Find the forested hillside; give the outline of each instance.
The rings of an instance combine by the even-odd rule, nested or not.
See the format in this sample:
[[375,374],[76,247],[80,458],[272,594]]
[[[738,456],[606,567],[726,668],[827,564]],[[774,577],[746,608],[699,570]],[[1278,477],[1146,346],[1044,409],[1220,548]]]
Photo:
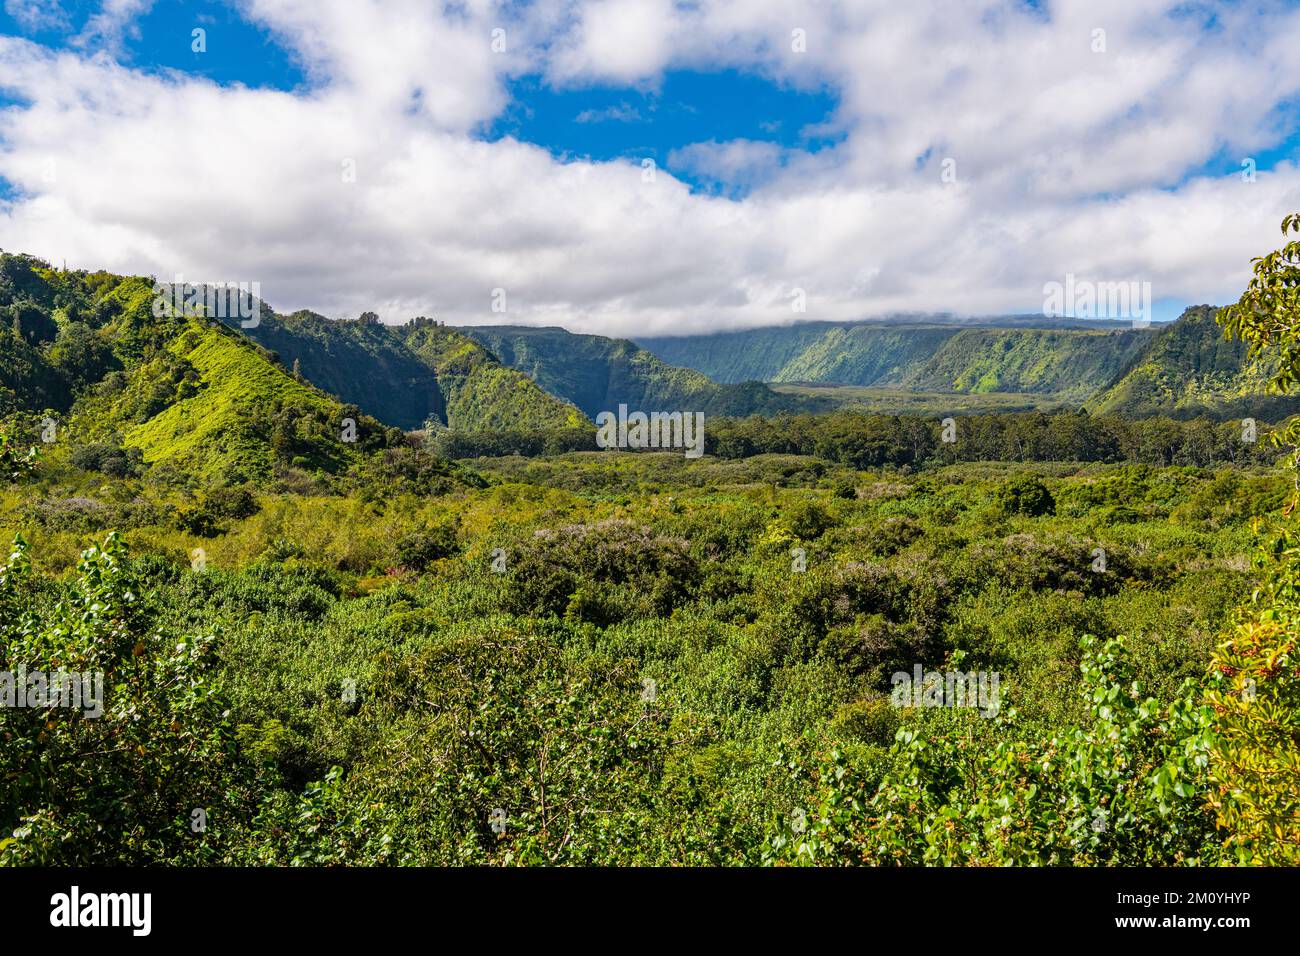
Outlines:
[[992,395],[1004,404],[1083,406],[1098,414],[1190,418],[1205,415],[1222,421],[1250,417],[1273,422],[1300,410],[1300,397],[1267,393],[1272,360],[1250,358],[1243,343],[1227,340],[1214,319],[1216,309],[1206,305],[1189,308],[1176,322],[1136,330],[1117,323],[1067,321],[1059,328],[1027,327],[1024,320],[1006,328],[970,323],[811,323],[714,335],[645,339],[641,343],[667,361],[683,363],[725,382],[738,375],[776,383],[831,383],[865,388],[859,393],[809,389],[801,393],[857,405],[918,407],[908,396],[928,392],[930,404],[941,394]]
[[580,425],[585,421],[581,413],[519,372],[509,369],[460,332],[419,317],[402,326],[383,325],[372,313],[355,320],[332,320],[307,311],[282,317],[267,313],[247,334],[277,352],[288,365],[295,363],[304,377],[333,394],[400,428],[419,429],[427,424],[469,431],[495,427],[552,428]]
[[1025,320],[1000,326],[971,322],[798,323],[788,326],[709,335],[643,339],[640,343],[666,361],[686,365],[725,383],[743,378],[774,382],[826,383],[979,393],[986,392],[1058,393],[1064,398],[1082,398],[1109,384],[1155,333],[1149,330],[1125,328],[1119,323],[1069,321],[1046,327],[1042,318],[1034,328]]
[[1104,331],[1035,329],[965,329],[946,339],[933,355],[895,379],[881,380],[880,384],[923,390],[948,388],[961,393],[1014,392],[1055,395],[1063,401],[1081,403],[1114,378],[1152,337],[1150,331],[1133,329]]
[[412,352],[392,330],[378,322],[329,319],[306,310],[280,316],[266,309],[257,328],[246,333],[279,355],[286,366],[297,367],[301,375],[321,388],[360,407],[381,420],[405,429],[418,429],[430,420],[446,423],[447,415],[443,393],[428,363]]
[[621,402],[633,409],[653,410],[688,409],[714,415],[738,416],[817,408],[815,401],[776,394],[757,381],[721,385],[693,369],[669,366],[650,352],[625,339],[571,333],[563,329],[504,326],[485,326],[460,329],[505,363],[524,372],[550,393],[569,399],[593,419],[600,411],[616,409]]
[[238,333],[201,319],[154,314],[154,285],[144,278],[56,271],[36,259],[0,254],[0,308],[11,320],[0,333],[0,361],[10,372],[3,397],[6,413],[27,422],[23,429],[51,444],[61,440],[82,447],[87,455],[160,466],[207,481],[236,482],[268,477],[278,464],[339,474],[357,463],[365,451],[406,445],[403,435],[294,376],[273,355]]
[[1116,383],[1087,403],[1098,414],[1116,413],[1137,417],[1159,415],[1187,418],[1203,415],[1224,419],[1255,416],[1272,422],[1300,411],[1300,398],[1294,395],[1267,394],[1267,383],[1277,369],[1276,361],[1269,355],[1251,357],[1244,342],[1228,339],[1215,319],[1216,309],[1205,304],[1187,309],[1178,321],[1163,329]]
[[796,322],[791,325],[712,334],[640,338],[638,343],[670,364],[693,368],[724,384],[748,380],[775,382],[833,382],[839,384],[868,384],[896,375],[929,357],[958,328],[939,325],[896,326],[859,323]]

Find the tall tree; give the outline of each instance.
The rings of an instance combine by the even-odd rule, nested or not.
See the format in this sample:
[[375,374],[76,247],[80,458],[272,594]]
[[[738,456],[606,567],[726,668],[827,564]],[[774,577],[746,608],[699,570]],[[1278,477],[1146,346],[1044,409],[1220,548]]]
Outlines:
[[[1300,673],[1296,672],[1300,634],[1300,530],[1296,527],[1295,510],[1300,501],[1300,484],[1272,537],[1257,560],[1266,578],[1227,641],[1218,648],[1212,662],[1217,678],[1207,697],[1216,714],[1216,744],[1211,754],[1210,775],[1215,786],[1209,800],[1228,836],[1227,845],[1241,863],[1300,864]],[[1300,369],[1300,239],[1292,239],[1281,248],[1254,260],[1254,276],[1238,302],[1220,311],[1218,319],[1228,334],[1247,342],[1253,354],[1265,353],[1277,358],[1278,366],[1268,385],[1280,393],[1294,388]],[[1292,449],[1292,468],[1299,464],[1295,451],[1300,433],[1300,419],[1292,419],[1273,439]],[[1282,220],[1282,235],[1300,234],[1300,213],[1293,213]]]

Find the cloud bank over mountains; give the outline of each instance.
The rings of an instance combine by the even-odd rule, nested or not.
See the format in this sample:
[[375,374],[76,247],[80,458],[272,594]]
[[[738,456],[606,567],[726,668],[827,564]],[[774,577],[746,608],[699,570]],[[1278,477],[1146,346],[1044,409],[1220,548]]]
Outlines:
[[[391,322],[422,313],[457,323],[553,324],[611,335],[698,332],[811,319],[855,319],[904,311],[1021,312],[1040,308],[1044,284],[1071,274],[1098,282],[1150,281],[1156,299],[1223,302],[1239,294],[1253,257],[1276,244],[1281,216],[1300,207],[1295,101],[1300,88],[1300,12],[1289,4],[1076,0],[1050,3],[839,0],[802,4],[761,0],[640,0],[426,3],[407,0],[248,0],[237,10],[294,56],[308,81],[295,90],[231,84],[154,67],[122,44],[148,0],[110,0],[82,26],[55,2],[7,0],[6,10],[30,36],[0,36],[0,175],[13,189],[0,204],[0,246],[86,267],[207,281],[257,281],[274,306],[349,317],[372,309]],[[668,72],[736,69],[793,89],[834,91],[836,144],[811,152],[750,140],[677,144],[673,161],[749,187],[743,194],[712,194],[633,159],[579,160],[509,137],[489,141],[483,133],[511,102],[514,81],[533,76],[558,89],[600,85],[655,90]],[[807,312],[791,310],[802,289]],[[191,45],[188,32],[165,42]]]

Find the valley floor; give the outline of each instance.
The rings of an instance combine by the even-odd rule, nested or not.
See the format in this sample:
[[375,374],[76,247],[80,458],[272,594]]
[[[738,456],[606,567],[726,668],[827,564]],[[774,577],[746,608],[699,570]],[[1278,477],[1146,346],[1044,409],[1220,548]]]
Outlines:
[[920,391],[909,389],[843,385],[769,383],[769,387],[779,393],[825,400],[835,407],[881,414],[917,415],[932,417],[990,412],[1048,411],[1067,406],[1070,402],[1054,393],[1002,392],[981,393]]
[[[854,470],[811,457],[766,455],[732,461],[665,454],[579,453],[559,457],[475,459],[482,486],[446,484],[439,493],[294,491],[282,483],[207,491],[54,465],[2,493],[0,532],[22,536],[3,578],[4,656],[107,671],[105,714],[95,721],[0,710],[9,786],[0,807],[0,863],[459,864],[1060,863],[1177,865],[1231,860],[1209,796],[1207,669],[1225,630],[1258,581],[1247,560],[1257,540],[1249,522],[1279,509],[1290,483],[1273,468],[974,463],[912,472]],[[966,699],[953,694],[951,674],[972,678]]]

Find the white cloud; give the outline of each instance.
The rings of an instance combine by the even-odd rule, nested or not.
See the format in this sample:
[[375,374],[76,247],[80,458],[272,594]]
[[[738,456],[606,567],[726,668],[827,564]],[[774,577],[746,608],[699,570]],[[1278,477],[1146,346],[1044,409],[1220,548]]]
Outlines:
[[575,117],[575,122],[582,123],[617,122],[635,122],[642,118],[638,110],[625,102],[619,103],[619,105],[600,110],[590,109],[582,111]]
[[[1171,0],[1072,0],[1050,4],[1050,18],[1004,0],[817,3],[800,12],[778,0],[540,2],[518,9],[480,0],[434,5],[407,0],[245,0],[243,8],[305,63],[314,84],[300,94],[220,86],[196,77],[143,74],[100,52],[53,51],[19,38],[0,37],[0,82],[26,104],[0,111],[0,175],[19,186],[23,197],[0,209],[0,245],[80,266],[218,280],[257,280],[273,305],[350,316],[372,307],[391,320],[424,313],[456,322],[536,322],[619,335],[791,321],[790,290],[806,289],[809,318],[855,318],[899,311],[1020,312],[1040,306],[1043,283],[1069,274],[1101,280],[1148,279],[1157,297],[1221,302],[1236,294],[1248,275],[1250,258],[1275,245],[1281,215],[1300,207],[1300,169],[1287,162],[1247,183],[1235,174],[1240,159],[1274,147],[1288,130],[1277,110],[1300,90],[1300,12],[1280,4],[1213,5],[1218,25],[1206,32]],[[473,134],[506,106],[510,77],[540,71],[557,83],[654,85],[664,69],[745,68],[802,88],[830,82],[841,95],[842,144],[812,155],[745,140],[691,144],[679,150],[669,165],[755,186],[741,202],[693,193],[663,169],[649,182],[633,161],[561,163],[541,148],[507,139],[485,144]],[[508,314],[489,311],[494,288],[507,289]],[[1092,30],[1106,30],[1106,53],[1091,51]],[[506,52],[492,52],[493,29],[505,29]],[[1217,158],[1223,174],[1187,176]],[[795,29],[805,31],[807,53],[790,48]],[[126,11],[135,0],[114,0],[100,14]]]
[[4,11],[14,19],[22,30],[31,31],[66,28],[68,21],[67,14],[59,0],[4,0]]
[[671,0],[594,0],[579,8],[576,28],[563,37],[549,65],[551,77],[564,81],[611,81],[631,83],[653,79],[667,61],[672,48],[670,41],[678,21]]
[[77,45],[85,47],[101,47],[120,55],[124,38],[139,35],[135,23],[136,19],[149,12],[155,0],[105,0],[100,10],[90,18],[76,40]]
[[736,185],[750,186],[769,178],[779,170],[786,150],[776,143],[742,139],[723,142],[711,141],[690,144],[670,152],[668,167],[696,177],[702,177]]

